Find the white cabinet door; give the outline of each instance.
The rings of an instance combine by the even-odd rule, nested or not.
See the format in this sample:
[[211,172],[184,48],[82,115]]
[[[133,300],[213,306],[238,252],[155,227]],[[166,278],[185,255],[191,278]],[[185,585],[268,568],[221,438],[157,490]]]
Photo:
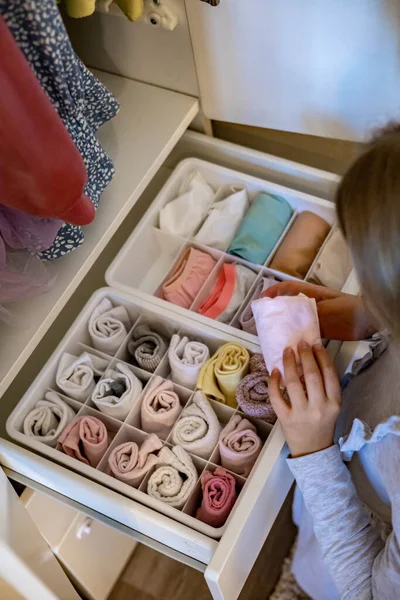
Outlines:
[[0,581],[2,580],[24,598],[28,600],[79,600],[79,597],[56,559],[9,482],[1,467],[0,469]]
[[400,115],[400,3],[396,0],[220,0],[219,6],[213,7],[199,0],[186,0],[189,21],[199,81],[203,109],[207,118],[314,135],[354,140],[363,139],[370,129]]

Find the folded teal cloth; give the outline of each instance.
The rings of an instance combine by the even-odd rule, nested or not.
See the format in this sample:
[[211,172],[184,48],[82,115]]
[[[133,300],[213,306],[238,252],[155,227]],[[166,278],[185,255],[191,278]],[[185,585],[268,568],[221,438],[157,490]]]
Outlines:
[[294,210],[284,198],[263,192],[255,198],[243,219],[237,233],[230,245],[228,251],[230,254],[235,255],[255,264],[264,264],[274,248],[276,244],[290,220]]

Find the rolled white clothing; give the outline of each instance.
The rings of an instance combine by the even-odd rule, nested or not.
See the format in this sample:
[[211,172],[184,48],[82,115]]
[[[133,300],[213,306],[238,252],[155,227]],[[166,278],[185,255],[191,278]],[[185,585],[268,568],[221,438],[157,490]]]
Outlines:
[[107,367],[108,363],[107,360],[85,352],[78,357],[66,352],[61,356],[57,369],[56,380],[57,386],[68,396],[74,399],[82,402],[86,400],[93,391],[96,385],[95,378],[100,377]]
[[218,442],[222,428],[214,411],[210,403],[202,391],[197,391],[194,396],[192,403],[184,408],[179,419],[174,426],[172,433],[172,443],[183,447],[186,451],[196,455],[205,459],[209,459]]
[[205,362],[210,358],[210,352],[208,347],[203,343],[195,341],[190,341],[188,337],[184,336],[181,338],[178,334],[174,334],[171,339],[168,354],[171,371],[171,379],[176,383],[186,388],[195,389],[200,371]]
[[311,276],[311,280],[316,283],[339,291],[342,289],[353,267],[350,252],[346,242],[339,229],[335,229],[328,238],[316,260]]
[[165,445],[160,451],[158,455],[158,459],[161,464],[150,477],[147,486],[147,493],[152,497],[178,509],[184,506],[195,487],[198,479],[198,473],[189,454],[181,446],[175,446],[171,449]]
[[131,326],[130,318],[126,309],[122,306],[118,306],[114,307],[111,301],[107,298],[104,298],[95,309],[90,317],[88,327],[93,346],[97,349],[106,353],[112,356],[116,353],[126,337]]
[[249,206],[249,201],[247,191],[245,187],[240,185],[230,185],[226,197],[213,204],[205,221],[194,238],[196,242],[224,251],[228,248]]
[[288,346],[294,351],[300,377],[302,372],[298,350],[298,344],[303,341],[312,346],[321,342],[318,314],[315,299],[301,295],[295,296],[280,296],[272,299],[267,297],[251,302],[259,339],[264,359],[269,373],[276,368],[280,371],[282,377],[280,385],[284,386],[283,352]]
[[167,204],[162,208],[159,214],[159,225],[161,230],[165,232],[186,238],[195,232],[200,225],[212,203],[215,195],[214,191],[199,172],[193,172],[187,180],[181,186],[178,197]]
[[105,377],[97,383],[91,398],[93,402],[101,412],[122,421],[126,418],[141,394],[143,387],[142,381],[123,363],[117,363],[114,370],[109,370],[105,373]]
[[73,420],[76,415],[74,410],[55,392],[49,391],[45,394],[44,399],[37,401],[34,408],[26,416],[23,423],[23,431],[25,435],[36,438],[41,442],[52,447],[56,447],[58,438],[69,423]]

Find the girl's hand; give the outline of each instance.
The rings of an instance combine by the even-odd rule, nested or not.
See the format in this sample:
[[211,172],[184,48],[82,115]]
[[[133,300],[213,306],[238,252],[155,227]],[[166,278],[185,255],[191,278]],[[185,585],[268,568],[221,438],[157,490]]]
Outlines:
[[283,360],[287,393],[290,400],[290,406],[283,399],[279,384],[281,377],[279,370],[274,370],[270,378],[269,385],[270,400],[281,424],[287,442],[293,458],[320,451],[332,445],[336,421],[341,407],[341,391],[338,377],[331,358],[323,346],[319,345],[312,347],[302,342],[299,346],[299,353],[303,370],[306,394],[301,380],[298,374],[294,352],[289,347],[285,350]]
[[292,296],[301,293],[316,300],[322,336],[324,338],[345,341],[355,341],[369,338],[376,330],[371,324],[371,319],[364,307],[362,297],[347,294],[324,287],[303,282],[287,281],[272,286],[264,292],[262,296],[273,298],[286,295]]

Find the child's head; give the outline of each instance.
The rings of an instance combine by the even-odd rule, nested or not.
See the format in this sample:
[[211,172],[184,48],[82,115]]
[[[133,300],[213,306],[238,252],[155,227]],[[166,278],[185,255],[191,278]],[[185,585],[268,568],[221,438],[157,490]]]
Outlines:
[[364,153],[357,159],[344,176],[337,193],[337,209],[340,226],[349,244],[356,270],[367,305],[382,325],[388,327],[396,337],[400,339],[400,124],[388,127],[377,135]]

